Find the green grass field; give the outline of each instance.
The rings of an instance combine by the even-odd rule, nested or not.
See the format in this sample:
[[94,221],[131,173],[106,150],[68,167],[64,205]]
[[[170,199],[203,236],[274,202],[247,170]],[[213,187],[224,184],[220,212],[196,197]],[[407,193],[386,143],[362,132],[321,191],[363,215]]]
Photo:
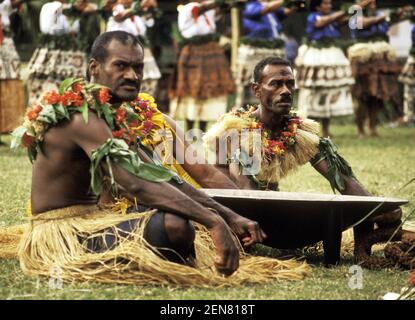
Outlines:
[[[349,289],[350,276],[349,269],[353,263],[350,256],[343,255],[342,263],[337,267],[329,269],[322,266],[322,256],[309,256],[314,266],[312,274],[302,281],[291,281],[271,282],[264,285],[260,285],[221,289],[200,289],[196,288],[184,289],[174,287],[105,285],[94,283],[64,283],[61,289],[51,289],[48,280],[27,277],[22,274],[17,261],[0,260],[0,299],[197,299],[371,299],[378,299],[388,292],[398,292],[407,282],[410,272],[398,270],[363,271],[363,289]],[[374,195],[394,196],[411,200],[403,209],[406,216],[415,209],[415,182],[402,189],[406,182],[415,177],[415,129],[382,127],[380,131],[381,138],[360,140],[356,138],[354,125],[349,121],[344,124],[338,123],[333,126],[334,141],[339,146],[341,153],[351,164],[357,177]],[[30,191],[31,166],[24,153],[13,153],[5,146],[0,146],[0,224],[8,225],[25,221],[25,210]],[[320,192],[331,193],[330,185],[307,164],[280,184],[282,191]],[[409,223],[415,223],[415,214],[408,218]],[[9,143],[10,138],[2,135],[2,141]]]

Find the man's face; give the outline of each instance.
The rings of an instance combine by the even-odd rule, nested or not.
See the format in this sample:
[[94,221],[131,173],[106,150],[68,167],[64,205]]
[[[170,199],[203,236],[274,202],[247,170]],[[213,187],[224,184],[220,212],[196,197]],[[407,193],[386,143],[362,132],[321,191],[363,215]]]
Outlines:
[[107,59],[102,63],[92,59],[89,66],[89,70],[91,77],[91,81],[104,85],[110,88],[113,100],[126,101],[131,101],[136,98],[140,90],[143,73],[143,61],[144,55],[143,50],[140,46],[131,44],[123,44],[116,40],[112,40],[107,47],[108,53]]
[[330,14],[332,9],[332,1],[330,0],[323,0],[318,8],[319,11],[323,14]]
[[263,69],[261,82],[253,85],[253,89],[262,106],[277,116],[283,116],[289,113],[292,106],[294,90],[295,90],[295,79],[292,70],[289,66],[279,65],[268,65]]

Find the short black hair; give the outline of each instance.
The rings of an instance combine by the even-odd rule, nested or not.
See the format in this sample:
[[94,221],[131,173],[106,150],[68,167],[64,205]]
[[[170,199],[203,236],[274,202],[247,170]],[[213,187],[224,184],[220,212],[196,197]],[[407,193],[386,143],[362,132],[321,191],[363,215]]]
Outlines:
[[323,1],[324,0],[311,0],[310,3],[309,8],[311,12],[315,12],[317,11],[317,7],[319,7]]
[[95,40],[92,46],[90,58],[94,58],[96,60],[100,62],[104,62],[108,56],[108,52],[107,48],[109,44],[112,40],[116,40],[125,45],[139,46],[143,48],[143,46],[137,37],[127,32],[123,31],[108,31],[110,32],[105,32],[98,36]]
[[264,68],[268,65],[277,65],[292,67],[289,61],[283,58],[276,56],[270,56],[263,59],[257,63],[254,69],[253,80],[255,83],[259,83],[262,81],[263,73]]
[[[108,45],[112,42],[110,41],[116,40],[122,44],[125,45],[139,46],[143,49],[143,44],[139,41],[138,37],[135,36],[130,33],[123,31],[108,31],[110,32],[105,32],[99,35],[95,40],[92,46],[90,55],[90,59],[94,59],[101,63],[105,62],[108,56]],[[86,75],[88,82],[90,79],[89,70]]]

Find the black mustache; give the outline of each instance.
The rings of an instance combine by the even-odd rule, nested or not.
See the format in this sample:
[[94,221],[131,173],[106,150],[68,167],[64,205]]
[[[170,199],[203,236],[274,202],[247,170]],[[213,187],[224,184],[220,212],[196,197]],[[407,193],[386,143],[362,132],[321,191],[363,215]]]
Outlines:
[[292,103],[293,99],[290,97],[284,97],[280,99],[276,102],[279,103]]
[[124,81],[120,83],[119,86],[130,86],[138,88],[139,87],[139,83],[134,81]]

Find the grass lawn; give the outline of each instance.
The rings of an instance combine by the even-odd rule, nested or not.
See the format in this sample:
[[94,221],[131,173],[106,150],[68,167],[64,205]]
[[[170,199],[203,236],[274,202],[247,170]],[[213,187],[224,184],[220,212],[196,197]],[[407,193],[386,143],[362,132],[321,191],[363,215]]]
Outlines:
[[[302,281],[291,281],[271,282],[264,285],[260,285],[221,289],[200,289],[196,288],[184,289],[170,287],[166,288],[154,286],[117,286],[92,283],[64,283],[61,289],[51,289],[48,280],[27,277],[22,274],[17,261],[0,260],[0,299],[197,299],[370,299],[379,299],[388,291],[398,292],[405,286],[410,272],[397,270],[363,271],[363,288],[352,290],[348,285],[351,275],[349,268],[353,263],[350,256],[344,254],[342,262],[338,267],[328,269],[321,266],[322,256],[309,256],[314,266],[312,274]],[[411,200],[404,208],[405,215],[409,215],[415,208],[415,182],[402,189],[403,185],[415,177],[415,128],[380,128],[381,138],[360,140],[356,138],[354,125],[347,121],[343,124],[339,123],[333,125],[332,131],[335,136],[334,141],[339,146],[341,153],[351,164],[357,177],[374,195],[393,196]],[[0,146],[0,224],[7,225],[25,221],[25,210],[30,191],[31,165],[23,152],[14,154],[5,146]],[[321,192],[331,193],[330,185],[308,165],[307,165],[281,183],[281,191]],[[415,224],[415,213],[407,220],[411,224]],[[2,141],[9,142],[10,138],[2,135]]]

